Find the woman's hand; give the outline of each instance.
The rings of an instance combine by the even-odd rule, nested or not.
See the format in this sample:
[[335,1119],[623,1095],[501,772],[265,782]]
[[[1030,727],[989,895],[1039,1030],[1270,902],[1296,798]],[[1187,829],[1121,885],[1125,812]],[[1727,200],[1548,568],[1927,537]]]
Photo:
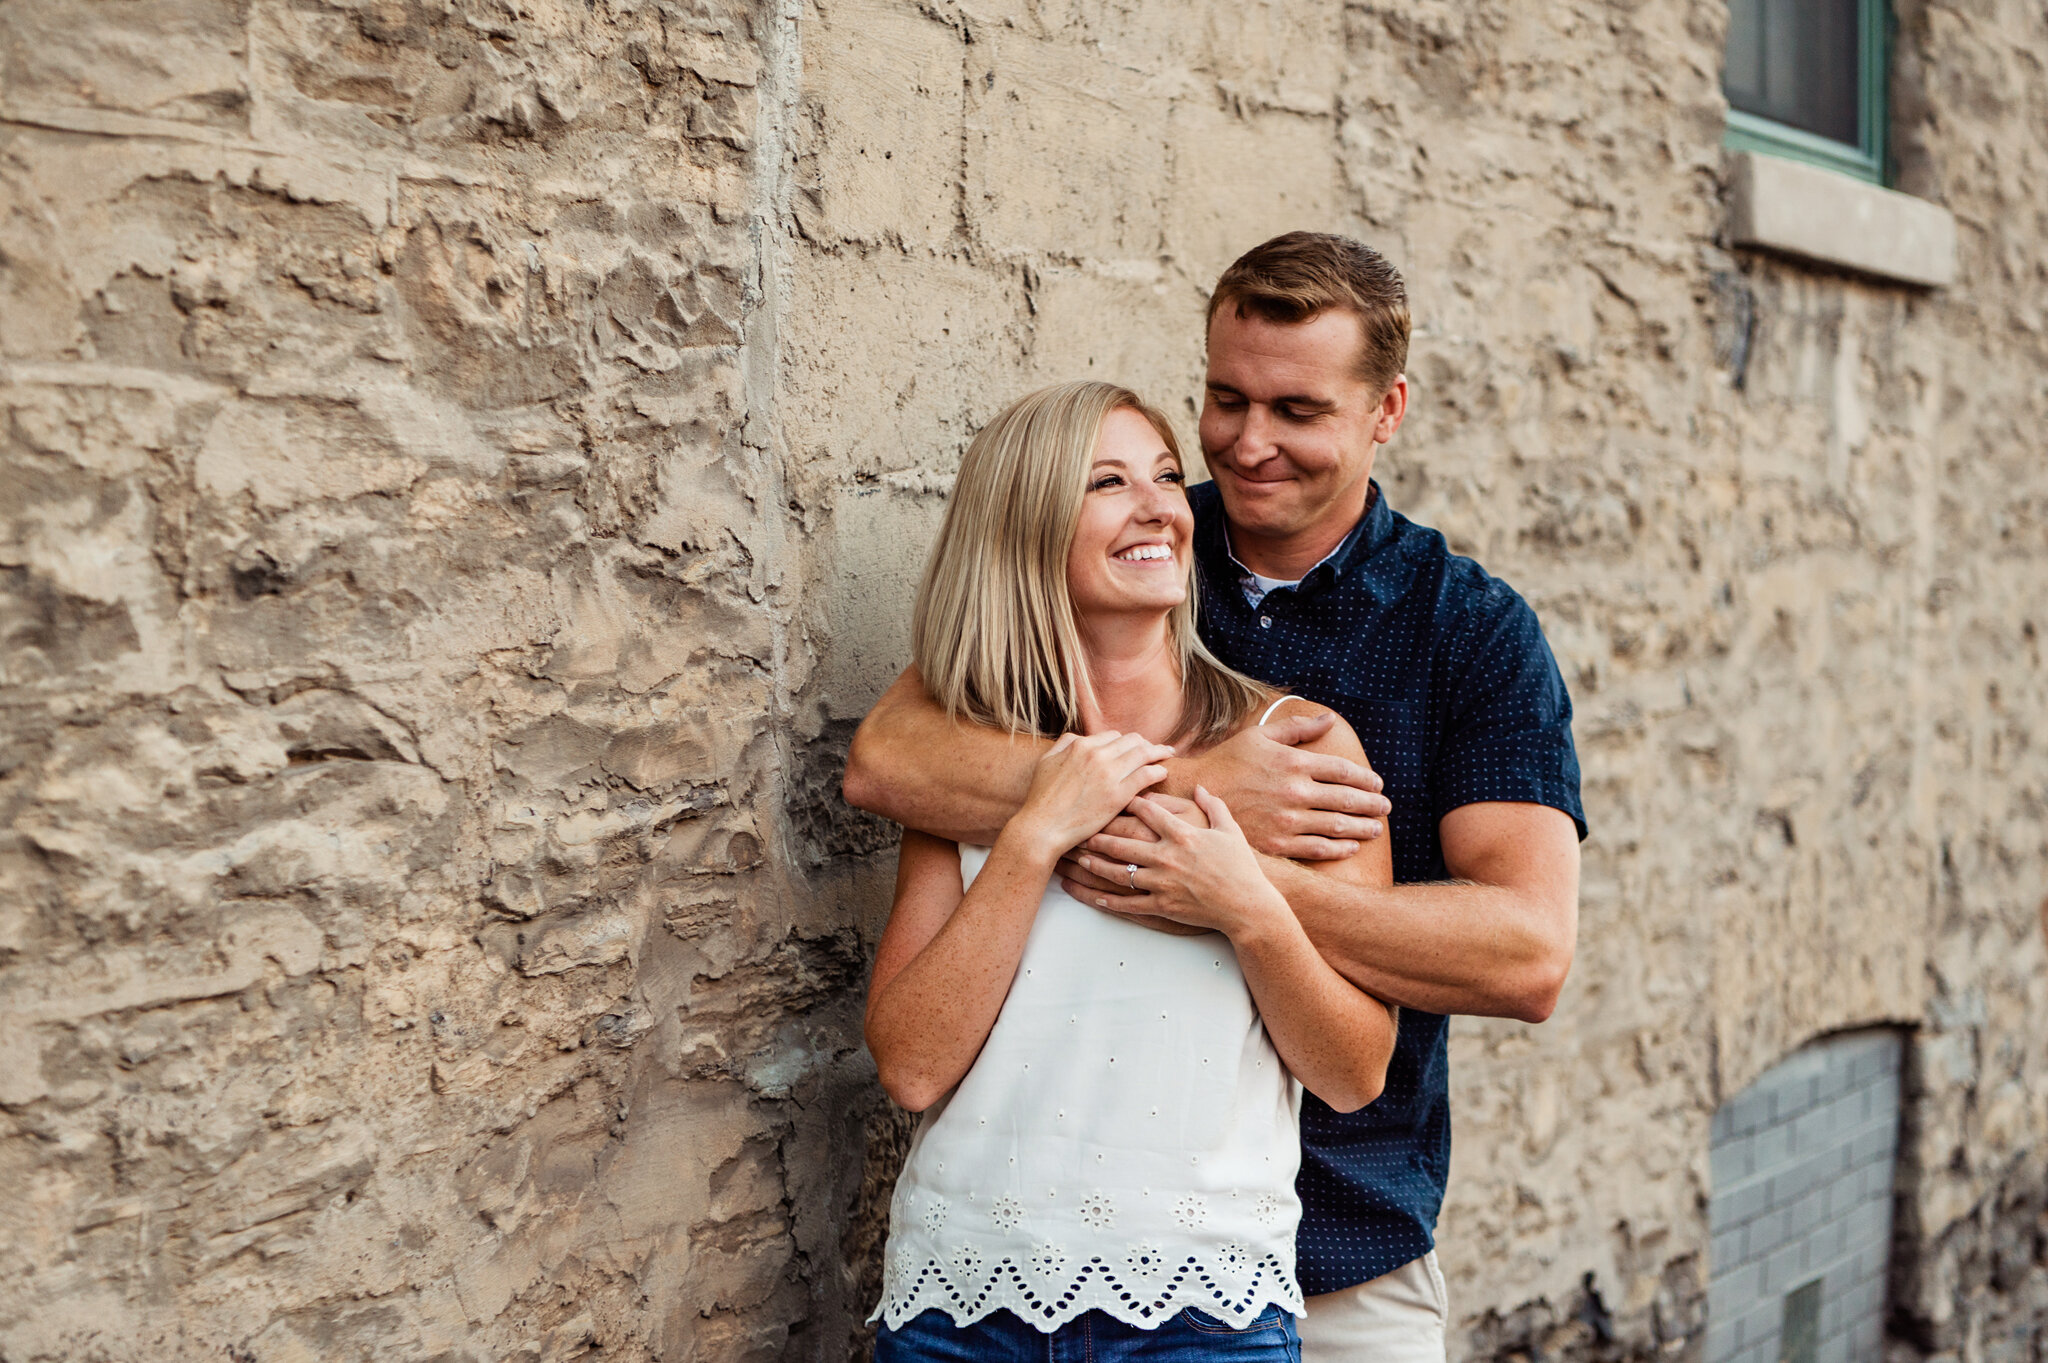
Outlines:
[[[1083,886],[1072,877],[1089,874],[1080,869],[1079,862],[1085,858],[1088,844],[1084,843],[1068,852],[1060,861],[1057,871],[1067,892],[1076,899],[1101,907],[1099,886]],[[1149,914],[1127,913],[1118,915],[1138,926],[1167,935],[1182,936],[1208,935],[1215,930]],[[1192,800],[1155,791],[1146,797],[1158,803],[1180,818],[1202,828],[1209,826],[1206,818]],[[1157,841],[1157,835],[1134,815],[1127,811],[1112,820],[1099,835],[1125,836],[1148,842]],[[1113,875],[1117,886],[1125,885],[1126,867],[1120,864],[1114,866],[1099,857],[1094,860],[1104,875]],[[1134,889],[1126,889],[1117,898],[1136,894]]]
[[1133,881],[1140,893],[1123,897],[1089,896],[1096,907],[1127,916],[1147,915],[1222,932],[1234,938],[1292,912],[1265,876],[1252,849],[1224,803],[1198,785],[1193,808],[1183,818],[1164,797],[1137,796],[1128,808],[1155,836],[1156,840],[1099,834],[1089,840],[1090,851],[1079,858],[1084,869],[1107,880]]
[[1023,805],[1005,828],[1005,837],[1025,837],[1033,854],[1043,858],[1048,873],[1061,855],[1112,820],[1143,790],[1166,777],[1165,761],[1173,755],[1172,747],[1151,743],[1140,734],[1111,731],[1089,735],[1064,734],[1038,761]]

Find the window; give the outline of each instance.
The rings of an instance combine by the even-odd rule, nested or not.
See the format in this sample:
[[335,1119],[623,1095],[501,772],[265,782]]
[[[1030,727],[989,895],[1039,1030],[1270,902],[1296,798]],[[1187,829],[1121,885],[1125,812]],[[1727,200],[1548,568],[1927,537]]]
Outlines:
[[1811,163],[1881,185],[1885,179],[1885,152],[1888,0],[1731,0],[1723,87],[1730,106],[1724,144],[1731,149],[1766,153]]

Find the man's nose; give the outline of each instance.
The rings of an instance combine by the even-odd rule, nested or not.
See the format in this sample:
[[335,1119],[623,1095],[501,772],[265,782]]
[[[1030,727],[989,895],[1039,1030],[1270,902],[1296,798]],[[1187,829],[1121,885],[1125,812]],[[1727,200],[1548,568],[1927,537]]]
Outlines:
[[1257,463],[1271,457],[1277,451],[1273,437],[1275,424],[1270,413],[1260,404],[1252,403],[1247,405],[1235,445],[1234,452],[1240,461]]

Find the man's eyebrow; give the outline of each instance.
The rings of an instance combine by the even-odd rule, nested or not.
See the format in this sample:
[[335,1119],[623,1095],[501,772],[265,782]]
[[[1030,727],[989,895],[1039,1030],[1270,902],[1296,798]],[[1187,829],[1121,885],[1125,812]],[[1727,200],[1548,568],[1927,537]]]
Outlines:
[[[1287,394],[1270,399],[1265,404],[1269,406],[1285,405],[1330,411],[1337,409],[1338,403],[1334,399],[1305,394]],[[1205,385],[1208,391],[1241,397],[1245,396],[1241,391],[1230,385],[1217,382],[1209,382]]]

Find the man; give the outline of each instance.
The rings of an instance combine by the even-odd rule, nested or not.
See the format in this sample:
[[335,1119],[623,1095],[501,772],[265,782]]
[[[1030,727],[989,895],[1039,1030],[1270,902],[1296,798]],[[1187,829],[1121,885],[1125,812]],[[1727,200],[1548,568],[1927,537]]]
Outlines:
[[[1353,725],[1379,775],[1294,747],[1321,735],[1321,725],[1284,719],[1172,764],[1167,789],[1183,793],[1198,781],[1227,801],[1323,956],[1362,988],[1405,1009],[1384,1096],[1358,1113],[1340,1116],[1310,1096],[1304,1099],[1298,1272],[1310,1307],[1300,1326],[1307,1359],[1443,1363],[1448,1306],[1432,1243],[1450,1155],[1445,1014],[1465,1013],[1542,1021],[1553,1009],[1574,952],[1582,817],[1567,691],[1532,611],[1512,589],[1388,507],[1371,475],[1378,448],[1394,439],[1407,411],[1408,306],[1400,276],[1371,249],[1342,237],[1292,232],[1254,248],[1223,273],[1211,302],[1201,442],[1214,482],[1192,489],[1203,639],[1228,664],[1335,709]],[[845,786],[849,802],[941,836],[987,844],[1020,803],[1042,743],[951,722],[907,672],[880,701],[854,739]],[[1396,885],[1367,890],[1306,871],[1296,861],[1347,855],[1388,816],[1390,803]],[[1084,845],[1061,865],[1068,889],[1084,901],[1111,907],[1121,869]],[[1128,819],[1108,831],[1138,837]]]

